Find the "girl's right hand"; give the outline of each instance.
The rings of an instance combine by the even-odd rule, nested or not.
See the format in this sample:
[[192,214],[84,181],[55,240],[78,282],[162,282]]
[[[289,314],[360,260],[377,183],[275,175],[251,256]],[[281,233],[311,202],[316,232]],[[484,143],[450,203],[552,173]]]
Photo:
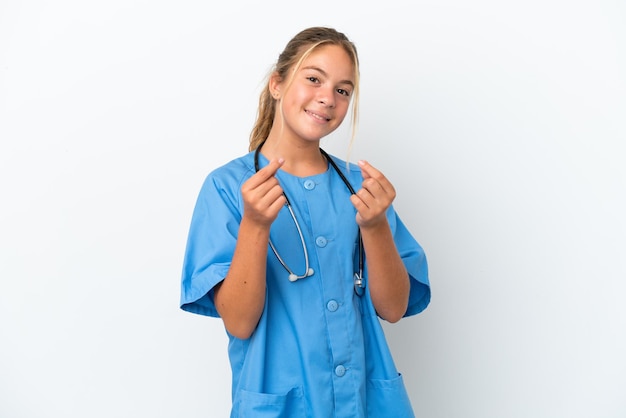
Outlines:
[[276,173],[285,161],[281,158],[272,160],[264,167],[252,176],[242,185],[241,190],[244,203],[244,218],[260,226],[265,226],[269,227],[276,218],[280,210],[286,202],[283,190],[275,176]]

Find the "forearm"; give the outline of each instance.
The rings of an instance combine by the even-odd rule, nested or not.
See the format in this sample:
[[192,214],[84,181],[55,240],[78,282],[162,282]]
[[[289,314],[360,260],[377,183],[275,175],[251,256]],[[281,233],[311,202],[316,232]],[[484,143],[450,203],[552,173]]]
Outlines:
[[241,223],[236,247],[228,274],[215,291],[214,301],[217,309],[224,322],[227,331],[236,337],[246,339],[250,337],[257,325],[264,308],[266,292],[266,264],[269,235],[269,228],[256,225],[246,221],[245,216]]
[[386,221],[369,228],[361,229],[366,256],[368,272],[367,280],[372,301],[378,315],[390,322],[398,322],[403,316],[407,310],[410,287],[410,283],[407,271],[395,245],[389,225]]

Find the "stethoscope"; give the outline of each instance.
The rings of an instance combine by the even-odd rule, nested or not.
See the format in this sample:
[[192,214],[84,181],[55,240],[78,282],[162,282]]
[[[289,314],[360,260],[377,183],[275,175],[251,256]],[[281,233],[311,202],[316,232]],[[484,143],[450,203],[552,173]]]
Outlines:
[[[301,228],[292,208],[291,204],[284,190],[283,194],[286,200],[285,204],[295,225],[298,232],[304,254],[305,264],[304,274],[299,275],[290,269],[281,257],[270,239],[269,242],[270,247],[278,260],[283,267],[289,274],[288,279],[292,282],[314,275],[314,270],[310,267],[307,247],[304,238]],[[354,288],[355,292],[358,296],[362,296],[364,292],[365,286],[363,279],[363,272],[364,246],[359,228],[358,233],[359,248],[358,253],[358,272],[354,272]],[[356,194],[355,190],[330,156],[324,150],[320,148],[321,153],[332,166],[348,189],[351,194]],[[255,171],[259,172],[259,155],[262,144],[255,151],[254,159]]]

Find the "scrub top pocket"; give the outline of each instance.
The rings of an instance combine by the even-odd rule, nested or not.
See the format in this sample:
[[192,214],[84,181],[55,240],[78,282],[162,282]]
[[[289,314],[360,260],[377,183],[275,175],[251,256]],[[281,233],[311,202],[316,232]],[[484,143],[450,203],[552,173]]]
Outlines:
[[377,379],[370,379],[367,383],[367,416],[379,418],[414,418],[410,401],[403,382],[402,376],[399,373],[397,377],[389,380]]
[[248,418],[252,417],[259,418],[280,418],[301,417],[305,416],[304,398],[302,388],[296,387],[283,394],[272,394],[255,392],[240,390],[237,398],[234,403],[231,418]]

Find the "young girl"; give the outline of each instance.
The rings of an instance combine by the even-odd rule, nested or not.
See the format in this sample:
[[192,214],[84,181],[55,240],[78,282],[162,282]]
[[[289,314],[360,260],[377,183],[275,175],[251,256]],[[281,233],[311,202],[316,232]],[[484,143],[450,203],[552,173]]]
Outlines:
[[261,95],[257,121],[251,135],[250,152],[210,173],[201,189],[192,218],[182,276],[181,308],[187,311],[222,318],[229,340],[228,350],[232,371],[232,417],[390,417],[397,418],[414,416],[401,376],[395,366],[378,318],[393,322],[425,310],[431,298],[424,252],[400,220],[392,205],[396,192],[386,177],[365,160],[351,165],[322,151],[319,141],[340,126],[352,103],[352,120],[356,121],[359,78],[357,50],[345,35],[330,28],[314,27],[298,33],[281,53]]

